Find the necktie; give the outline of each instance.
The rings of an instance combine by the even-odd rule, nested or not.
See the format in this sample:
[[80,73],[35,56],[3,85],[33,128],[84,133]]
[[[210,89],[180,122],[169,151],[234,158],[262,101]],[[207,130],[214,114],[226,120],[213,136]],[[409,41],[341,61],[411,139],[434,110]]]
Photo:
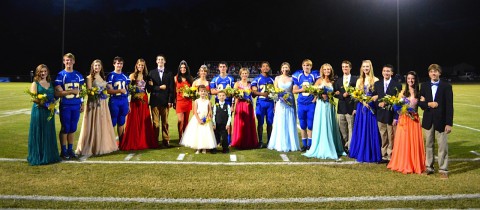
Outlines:
[[389,83],[385,83],[384,91],[386,94],[387,90]]

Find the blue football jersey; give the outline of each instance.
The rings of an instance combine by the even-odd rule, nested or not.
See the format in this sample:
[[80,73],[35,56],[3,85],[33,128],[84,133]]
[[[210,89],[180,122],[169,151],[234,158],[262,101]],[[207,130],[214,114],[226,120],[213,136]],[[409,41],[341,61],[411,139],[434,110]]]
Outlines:
[[[266,91],[266,88],[267,84],[272,84],[274,83],[274,79],[270,76],[265,76],[261,74],[260,75],[253,79],[252,83],[251,81],[251,86],[253,87],[257,87],[257,91],[262,93]],[[259,96],[258,95],[257,100],[266,100],[270,101],[273,100],[269,98],[264,96]]]
[[[316,79],[314,74],[310,74],[306,75],[302,73],[303,74],[296,75],[293,77],[294,85],[297,85],[300,90],[302,87],[315,84]],[[299,93],[297,100],[299,104],[309,104],[314,98],[314,96],[308,93]]]
[[210,89],[215,89],[220,90],[224,89],[228,86],[232,87],[233,89],[235,81],[233,77],[229,75],[223,78],[219,75],[218,75],[214,77],[210,83]]
[[125,94],[121,93],[112,94],[109,96],[113,98],[122,97],[128,97],[128,90],[127,86],[130,84],[130,79],[125,74],[121,73],[115,73],[113,70],[107,77],[107,84],[110,84],[114,90],[125,89],[127,90],[127,92]]
[[[55,86],[56,86],[60,85],[63,89],[65,91],[76,89],[80,89],[84,83],[84,79],[83,77],[78,71],[74,70],[72,72],[68,72],[65,70],[63,70],[58,73],[56,78],[55,81]],[[80,98],[79,94],[75,95],[70,95],[65,96],[61,98],[61,104],[80,104],[83,102],[83,98]]]

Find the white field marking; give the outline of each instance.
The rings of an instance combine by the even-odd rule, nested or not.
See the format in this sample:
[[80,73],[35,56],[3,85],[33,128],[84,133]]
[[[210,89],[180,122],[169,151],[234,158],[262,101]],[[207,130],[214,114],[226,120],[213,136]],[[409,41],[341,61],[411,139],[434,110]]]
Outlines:
[[272,203],[314,203],[337,202],[374,202],[378,201],[382,202],[389,201],[414,201],[437,200],[469,199],[475,199],[480,198],[480,194],[454,194],[450,195],[421,195],[399,196],[375,196],[331,197],[317,197],[295,198],[143,198],[139,197],[135,198],[119,197],[78,197],[56,196],[24,195],[0,195],[0,199],[4,200],[11,199],[24,200],[47,201],[76,202],[128,202],[151,203],[161,203],[165,204],[172,203],[200,203],[215,204],[219,203],[238,204],[249,204]]
[[289,162],[290,161],[287,155],[285,154],[280,154],[280,156],[284,162]]
[[475,107],[480,108],[480,105],[465,104],[463,103],[454,103],[454,105],[461,105]]
[[31,109],[21,109],[17,110],[9,110],[0,112],[0,118],[12,116],[12,115],[25,114],[30,115],[31,113]]
[[477,152],[472,150],[473,151],[469,151],[472,153],[478,156],[480,156],[480,153]]
[[[314,162],[253,162],[198,162],[190,161],[186,162],[172,161],[95,161],[88,160],[84,161],[63,161],[60,163],[75,164],[129,164],[162,165],[229,165],[233,166],[252,165],[342,165],[363,164],[356,161],[344,161],[336,162],[338,161]],[[480,158],[453,158],[448,161],[459,162],[473,162],[480,161]],[[0,158],[0,162],[26,162],[26,159],[2,158]]]
[[[480,129],[478,129],[470,127],[457,124],[454,123],[453,125],[456,126],[468,129],[480,132]],[[423,118],[421,115],[420,118]]]
[[90,157],[92,156],[90,155],[85,155],[79,158],[80,161],[85,161]]
[[180,153],[182,154],[179,154],[176,160],[179,160],[180,161],[184,159],[185,158],[185,154],[184,153]]
[[480,129],[472,128],[470,127],[457,124],[454,123],[453,125],[456,126],[468,129],[480,132]]
[[232,162],[236,162],[237,160],[237,156],[233,154],[231,155],[230,156],[230,161]]
[[136,153],[132,153],[128,154],[125,158],[124,161],[129,161],[135,154]]

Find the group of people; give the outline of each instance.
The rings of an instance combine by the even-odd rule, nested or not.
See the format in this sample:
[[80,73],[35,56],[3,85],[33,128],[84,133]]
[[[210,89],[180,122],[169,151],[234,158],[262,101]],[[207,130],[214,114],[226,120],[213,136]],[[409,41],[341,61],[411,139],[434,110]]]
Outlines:
[[[407,74],[405,88],[392,78],[394,67],[386,64],[382,70],[383,80],[374,76],[372,63],[368,60],[363,60],[358,79],[350,73],[352,65],[349,61],[342,61],[343,76],[335,81],[333,67],[327,63],[321,65],[319,76],[312,73],[313,62],[306,58],[302,63],[302,74],[290,75],[290,63],[284,62],[280,66],[281,75],[274,78],[269,75],[271,65],[265,61],[261,63],[261,74],[252,80],[248,81],[249,71],[245,68],[240,69],[240,81],[227,74],[227,62],[218,63],[219,75],[207,82],[208,67],[203,64],[199,69],[196,81],[191,75],[187,61],[180,61],[176,75],[165,69],[166,58],[162,54],[156,57],[157,68],[148,72],[144,59],[138,59],[134,72],[127,77],[122,71],[124,60],[120,57],[115,57],[113,62],[114,70],[106,78],[101,60],[94,60],[85,82],[82,75],[72,68],[76,58],[69,52],[63,58],[65,69],[58,73],[55,81],[51,81],[47,65],[37,66],[35,78],[30,90],[37,93],[46,93],[49,98],[60,98],[60,119],[62,127],[59,135],[61,147],[60,156],[57,148],[54,121],[46,120],[47,110],[34,101],[30,126],[28,162],[32,165],[46,164],[74,158],[78,155],[84,156],[105,154],[118,150],[138,150],[159,147],[160,131],[162,137],[161,145],[167,148],[170,144],[168,113],[172,106],[176,111],[178,121],[177,126],[180,144],[195,149],[196,153],[217,152],[217,146],[221,145],[223,153],[228,153],[230,148],[243,149],[266,148],[282,152],[302,150],[304,156],[323,159],[337,159],[346,155],[360,162],[388,163],[388,168],[405,173],[433,173],[433,145],[436,136],[439,144],[439,170],[442,177],[447,177],[448,156],[447,135],[451,130],[453,118],[452,91],[451,85],[440,80],[441,67],[434,63],[427,69],[431,80],[420,85],[417,75],[413,70]],[[410,108],[415,111],[419,105],[424,111],[422,125],[417,114],[400,113],[390,108],[382,99],[388,96],[396,96],[408,99]],[[79,92],[84,82],[89,90],[93,88],[108,93],[109,97],[88,98],[85,106]],[[358,102],[350,95],[349,86],[362,90],[372,99],[368,102]],[[74,135],[80,114],[85,112],[77,148],[73,150]],[[186,87],[195,87],[199,97],[193,100],[178,90]],[[308,90],[311,85],[324,90],[322,95],[313,95]],[[242,92],[241,96],[231,97],[227,88],[233,88]],[[272,86],[283,93],[274,98],[268,87]],[[301,146],[297,128],[297,117],[300,126]],[[426,146],[425,150],[421,125],[425,132]],[[210,95],[215,95],[215,104],[210,103]],[[329,93],[338,99],[337,107]],[[266,140],[262,131],[266,121]],[[135,86],[135,90],[129,90],[130,83]],[[118,134],[118,142],[115,133],[115,126]],[[293,94],[298,94],[296,102]]]

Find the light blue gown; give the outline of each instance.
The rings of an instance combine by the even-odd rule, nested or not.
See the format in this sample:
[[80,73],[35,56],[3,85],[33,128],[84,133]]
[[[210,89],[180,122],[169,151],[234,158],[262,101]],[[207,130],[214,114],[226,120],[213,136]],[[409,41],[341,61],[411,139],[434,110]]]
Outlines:
[[278,99],[275,106],[275,113],[273,122],[273,126],[271,136],[267,148],[273,150],[281,152],[297,151],[300,150],[298,133],[296,123],[296,117],[295,102],[292,91],[293,85],[293,81],[285,83],[278,81],[278,87],[283,89],[289,94],[289,98],[286,100],[291,104],[289,105],[281,99]]
[[[344,151],[339,128],[337,123],[335,106],[328,102],[321,99],[317,99],[314,117],[312,135],[312,144],[310,148],[306,153],[302,154],[304,156],[322,159],[337,159],[341,156],[346,156],[346,153]],[[333,91],[332,87],[327,86],[328,91]]]

